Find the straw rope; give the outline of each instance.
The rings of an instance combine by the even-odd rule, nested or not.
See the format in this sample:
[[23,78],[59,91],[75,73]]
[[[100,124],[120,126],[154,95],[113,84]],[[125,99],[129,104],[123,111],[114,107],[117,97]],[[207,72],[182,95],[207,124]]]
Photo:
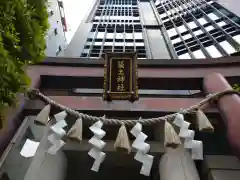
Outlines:
[[[144,125],[152,125],[164,120],[173,120],[177,113],[175,113],[160,117],[155,118],[143,119],[141,118],[137,120],[126,120],[110,119],[103,117],[98,117],[89,115],[76,111],[61,104],[60,104],[41,93],[38,89],[33,89],[28,92],[28,95],[29,99],[34,99],[38,98],[47,103],[53,106],[55,106],[68,113],[78,118],[82,118],[84,120],[88,120],[94,122],[101,120],[104,124],[118,125],[122,125],[123,124],[129,126],[133,126],[138,122]],[[207,97],[198,103],[190,107],[185,109],[181,109],[178,113],[185,114],[197,113],[196,112],[197,110],[204,105],[210,102],[219,100],[222,96],[232,94],[236,94],[240,96],[240,93],[234,90],[225,90],[225,91],[212,94],[208,95]]]

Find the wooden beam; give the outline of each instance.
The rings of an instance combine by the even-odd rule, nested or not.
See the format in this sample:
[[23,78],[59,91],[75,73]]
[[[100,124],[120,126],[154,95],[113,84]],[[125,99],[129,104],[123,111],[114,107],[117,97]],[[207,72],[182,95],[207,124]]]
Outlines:
[[[172,60],[166,59],[153,59],[155,60],[149,59],[139,59],[138,62],[138,66],[141,67],[149,67],[153,68],[166,67],[205,67],[209,68],[211,66],[225,66],[223,67],[229,66],[233,66],[240,65],[240,62],[238,57],[234,57],[230,56],[231,57],[226,57],[214,59],[204,59],[204,61],[201,59],[195,59],[194,61],[190,59],[186,60],[182,60],[180,61],[177,59],[170,59]],[[83,67],[102,67],[104,63],[102,59],[81,58],[77,58],[57,57],[47,57],[44,62],[41,62],[40,65],[62,66]]]
[[[138,74],[139,78],[160,78],[158,77],[165,78],[202,78],[209,74],[213,72],[218,72],[222,74],[227,77],[240,76],[240,67],[238,66],[234,66],[226,68],[224,67],[200,68],[183,68],[185,67],[177,68],[155,68],[157,69],[149,68],[139,68]],[[104,73],[103,68],[78,67],[71,67],[51,66],[47,66],[33,65],[35,66],[31,66],[27,69],[28,74],[33,74],[53,76],[70,76],[77,77],[75,76],[82,77],[103,77]]]
[[[103,77],[76,76],[75,77],[71,76],[60,76],[45,75],[41,76],[41,88],[48,89],[74,89],[78,88],[95,89],[102,89],[103,87],[103,81],[104,81]],[[140,77],[138,80],[139,85],[141,89],[166,90],[201,90],[202,88],[202,78],[198,77],[191,78],[177,77],[168,78],[166,77],[153,77],[155,78],[149,77]],[[153,83],[153,81],[156,81],[160,83]]]
[[[114,101],[110,103],[103,101],[101,97],[93,97],[73,96],[48,96],[57,102],[62,104],[73,109],[81,111],[87,110],[108,111],[116,111],[145,112],[143,111],[155,112],[162,113],[160,112],[170,113],[179,111],[182,108],[187,108],[195,104],[200,102],[203,98],[140,98],[139,101],[132,103],[125,101]],[[38,111],[44,107],[44,103],[39,100],[30,100],[25,107],[25,109],[34,110],[38,110]],[[212,113],[218,113],[218,110],[214,108],[211,108],[206,111]]]

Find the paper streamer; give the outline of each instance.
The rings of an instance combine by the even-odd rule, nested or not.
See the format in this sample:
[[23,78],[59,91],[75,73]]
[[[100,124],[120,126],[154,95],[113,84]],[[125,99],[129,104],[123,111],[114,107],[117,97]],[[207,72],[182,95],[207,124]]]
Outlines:
[[144,159],[144,162],[141,169],[140,174],[142,174],[146,176],[149,176],[151,171],[151,168],[153,163],[154,157],[151,155],[149,155],[147,154]]
[[193,146],[192,151],[192,158],[195,160],[203,160],[203,146],[202,141],[199,141],[193,140],[192,145]]
[[54,115],[54,116],[57,122],[61,120],[64,120],[66,118],[67,114],[65,111],[63,111],[61,112]]
[[56,154],[65,144],[65,142],[61,139],[65,134],[66,136],[66,132],[63,128],[67,126],[67,124],[65,120],[64,120],[67,115],[68,114],[64,111],[62,111],[54,116],[57,122],[57,123],[51,126],[50,129],[51,129],[53,133],[48,136],[48,139],[51,143],[52,144],[48,150],[48,153],[52,155],[56,155]]
[[61,120],[57,122],[57,123],[50,127],[52,131],[58,135],[58,136],[63,137],[66,133],[66,132],[63,128],[67,126],[67,125],[65,120]]
[[184,140],[184,148],[189,149],[191,150],[192,154],[192,158],[196,160],[202,160],[203,158],[203,148],[202,141],[200,141],[194,140],[195,132],[196,131],[190,130],[189,129],[190,123],[184,120],[184,116],[182,114],[178,113],[173,122],[176,126],[180,127],[179,137],[183,138]]
[[131,131],[130,131],[133,136],[137,138],[135,140],[131,146],[137,150],[136,156],[135,154],[134,159],[142,163],[142,167],[140,171],[140,174],[147,176],[149,176],[151,171],[152,166],[154,157],[150,155],[147,154],[147,153],[150,149],[150,145],[144,142],[147,138],[147,134],[146,136],[142,131],[142,125],[139,123],[137,123],[132,129]]
[[105,147],[106,143],[105,142],[101,140],[106,134],[106,132],[101,129],[103,125],[102,121],[98,121],[89,128],[93,133],[94,135],[89,141],[89,142],[93,147],[88,153],[88,155],[95,159],[94,163],[91,169],[93,171],[98,172],[100,167],[100,164],[104,161],[106,154],[101,150]]
[[184,121],[184,116],[182,114],[178,113],[176,114],[178,115],[176,115],[174,120],[173,123],[174,124],[179,127],[181,127]]
[[53,144],[48,150],[48,154],[52,155],[56,155],[59,150],[65,145],[65,142],[63,140],[59,139],[57,140],[53,143]]
[[192,142],[194,139],[195,131],[191,130],[188,131],[189,135],[186,139],[185,137],[184,146],[186,149],[190,149],[194,146],[192,146]]
[[40,143],[38,142],[33,141],[29,139],[27,139],[23,147],[20,152],[20,154],[26,158],[33,157],[35,154]]

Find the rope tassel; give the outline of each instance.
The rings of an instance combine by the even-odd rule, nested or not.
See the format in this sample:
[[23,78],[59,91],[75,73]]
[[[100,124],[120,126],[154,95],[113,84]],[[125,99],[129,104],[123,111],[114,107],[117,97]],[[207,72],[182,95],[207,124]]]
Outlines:
[[165,147],[177,148],[181,143],[181,141],[175,130],[171,124],[167,121],[165,121],[164,130],[165,131],[164,144]]
[[131,148],[127,132],[126,128],[124,124],[122,124],[120,128],[115,142],[114,147],[117,151],[121,151],[129,153],[131,152]]
[[199,131],[208,132],[213,132],[214,130],[214,129],[211,123],[207,117],[202,110],[199,109],[196,114],[197,118]]
[[49,116],[51,108],[50,104],[48,105],[46,105],[36,117],[35,121],[36,123],[41,125],[45,125],[47,124],[49,120]]
[[79,140],[80,142],[82,139],[82,119],[80,118],[78,118],[75,123],[68,132],[67,135],[68,137]]

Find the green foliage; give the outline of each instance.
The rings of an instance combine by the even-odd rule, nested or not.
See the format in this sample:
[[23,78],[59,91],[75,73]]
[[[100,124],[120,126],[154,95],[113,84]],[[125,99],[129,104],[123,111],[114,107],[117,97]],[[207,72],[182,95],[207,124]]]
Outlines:
[[16,94],[19,92],[25,92],[26,88],[30,84],[29,77],[25,74],[25,69],[27,65],[36,63],[41,61],[45,58],[45,54],[44,54],[46,46],[45,41],[45,37],[48,27],[48,17],[46,4],[46,0],[0,0],[0,111],[5,108],[16,104]]
[[240,92],[240,85],[238,84],[234,84],[233,89],[239,92]]

